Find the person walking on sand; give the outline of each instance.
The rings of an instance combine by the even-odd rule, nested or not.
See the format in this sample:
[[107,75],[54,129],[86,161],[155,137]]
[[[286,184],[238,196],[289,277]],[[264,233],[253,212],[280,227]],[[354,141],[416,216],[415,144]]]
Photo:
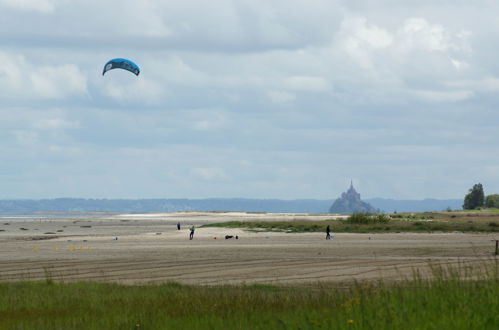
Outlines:
[[195,229],[194,225],[192,225],[192,227],[190,229],[190,234],[189,239],[192,240],[194,235]]
[[326,230],[326,240],[330,240],[331,239],[330,230],[330,225],[327,225]]

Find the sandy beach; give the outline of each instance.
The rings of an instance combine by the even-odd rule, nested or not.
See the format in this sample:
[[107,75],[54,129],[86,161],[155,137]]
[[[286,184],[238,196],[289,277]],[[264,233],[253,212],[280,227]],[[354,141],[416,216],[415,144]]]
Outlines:
[[[190,225],[200,226],[209,223],[229,221],[321,220],[330,219],[331,215],[239,213],[185,212],[158,214],[80,215],[3,216],[0,220],[0,281],[41,280],[48,278],[66,282],[83,280],[116,282],[134,284],[174,281],[190,284],[211,285],[215,284],[266,283],[281,284],[301,282],[399,279],[412,275],[414,270],[426,271],[434,264],[450,265],[459,263],[472,267],[476,263],[491,262],[493,258],[493,240],[497,234],[463,233],[406,233],[374,234],[336,233],[332,240],[326,242],[324,233],[307,233],[249,232],[238,229],[212,228],[197,228],[193,241],[188,239]],[[225,235],[237,235],[239,239],[224,239]],[[176,229],[177,222],[181,223],[181,231]]]

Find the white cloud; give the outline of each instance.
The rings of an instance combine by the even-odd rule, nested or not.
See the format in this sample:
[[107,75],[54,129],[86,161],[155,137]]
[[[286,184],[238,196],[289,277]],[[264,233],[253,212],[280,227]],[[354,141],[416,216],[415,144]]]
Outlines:
[[[107,96],[120,103],[156,105],[161,103],[167,95],[166,87],[158,81],[142,77],[136,77],[126,72],[122,74],[130,75],[129,79],[124,80],[114,79],[110,79],[104,83],[103,93]],[[135,81],[130,82],[130,78]]]
[[[405,19],[402,26],[392,30],[373,24],[369,24],[366,17],[349,17],[342,22],[340,30],[336,36],[337,46],[363,68],[372,68],[376,64],[381,63],[386,64],[387,59],[397,57],[399,61],[404,57],[412,57],[414,52],[439,52],[437,53],[468,55],[471,51],[471,46],[469,42],[471,31],[461,30],[457,32],[453,32],[439,24],[432,24],[423,18],[413,17]],[[463,67],[464,61],[453,57],[450,62],[455,66]]]
[[364,44],[374,48],[384,48],[390,46],[393,42],[393,35],[384,29],[374,25],[368,25],[365,16],[360,18],[353,18],[349,20],[346,20],[342,23],[341,30],[351,31],[345,36],[347,40],[343,40],[346,44],[347,48],[351,46],[355,47]]
[[56,0],[0,0],[0,6],[14,8],[14,9],[40,11],[38,12],[48,13],[53,12],[56,6]]
[[21,145],[30,146],[35,144],[38,143],[39,137],[37,132],[35,131],[20,130],[16,130],[12,132],[15,136],[17,140]]
[[35,69],[30,75],[30,80],[35,94],[42,98],[54,98],[58,99],[74,95],[88,94],[86,78],[75,65],[63,65],[61,66],[47,66]]
[[325,78],[316,76],[293,76],[285,79],[283,86],[293,90],[309,91],[316,92],[323,92],[331,89],[331,85]]
[[226,179],[229,177],[223,168],[209,167],[207,168],[196,168],[192,169],[191,173],[194,177],[199,178],[205,180],[209,180]]
[[0,51],[0,59],[3,64],[0,70],[0,94],[6,98],[37,99],[58,99],[87,94],[87,80],[85,76],[76,65],[72,64],[52,65],[46,65],[40,66],[30,61],[24,56]]
[[18,56],[5,53],[0,51],[0,61],[3,63],[0,67],[0,95],[6,95],[14,93],[17,94],[20,89],[22,88],[24,76],[24,72],[22,72],[21,68],[26,65],[24,57],[17,55]]
[[407,51],[417,50],[436,51],[444,52],[449,51],[470,52],[471,48],[468,42],[471,32],[463,30],[456,33],[451,32],[440,24],[432,24],[423,18],[409,18],[405,20],[404,24],[396,33],[397,47]]
[[341,49],[354,59],[357,63],[363,67],[369,67],[372,65],[370,57],[370,49],[379,49],[389,47],[393,42],[394,36],[386,30],[375,25],[368,25],[366,17],[352,17],[344,20],[341,25],[340,30],[337,35],[339,47]]
[[463,70],[469,67],[469,65],[466,61],[450,58],[450,60],[453,66],[458,70]]
[[269,91],[267,94],[271,102],[275,104],[285,104],[293,102],[296,98],[297,97],[293,94],[285,91]]
[[193,121],[193,128],[196,130],[205,131],[214,130],[218,130],[225,127],[229,125],[230,121],[227,115],[221,111],[215,110],[209,111],[211,110],[202,110],[200,111],[196,111],[192,119]]
[[41,119],[34,122],[33,125],[34,128],[42,130],[50,130],[65,129],[78,128],[80,123],[72,121],[68,121],[62,118],[44,118],[46,119]]
[[491,77],[485,77],[475,80],[461,80],[449,81],[445,83],[445,87],[462,89],[464,88],[472,90],[478,92],[486,92],[495,93],[499,92],[499,78]]
[[471,91],[462,90],[450,91],[423,91],[414,91],[413,94],[415,97],[426,101],[435,102],[441,102],[450,103],[463,101],[472,98],[475,94]]

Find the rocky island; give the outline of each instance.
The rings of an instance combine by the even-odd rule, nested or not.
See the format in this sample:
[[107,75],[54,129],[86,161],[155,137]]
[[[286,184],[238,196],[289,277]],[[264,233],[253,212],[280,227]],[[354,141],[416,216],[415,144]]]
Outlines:
[[353,186],[353,182],[352,181],[350,187],[346,192],[342,193],[341,197],[335,200],[329,210],[330,213],[353,214],[351,213],[379,213],[379,210],[375,208],[369,204],[361,200],[360,195]]

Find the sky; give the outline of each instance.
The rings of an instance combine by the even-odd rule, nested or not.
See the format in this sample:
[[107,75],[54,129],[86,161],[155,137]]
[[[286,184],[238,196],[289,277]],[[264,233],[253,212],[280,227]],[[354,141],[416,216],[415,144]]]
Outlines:
[[[140,0],[0,0],[0,199],[32,199],[66,197],[97,198],[221,198],[335,199],[353,183],[363,198],[436,199],[462,198],[475,183],[482,183],[486,194],[499,193],[499,155],[497,151],[499,114],[499,2],[482,0],[467,1],[325,0],[222,0],[200,1]],[[110,58],[129,58],[142,68],[139,77],[118,68],[102,75],[103,66]]]

